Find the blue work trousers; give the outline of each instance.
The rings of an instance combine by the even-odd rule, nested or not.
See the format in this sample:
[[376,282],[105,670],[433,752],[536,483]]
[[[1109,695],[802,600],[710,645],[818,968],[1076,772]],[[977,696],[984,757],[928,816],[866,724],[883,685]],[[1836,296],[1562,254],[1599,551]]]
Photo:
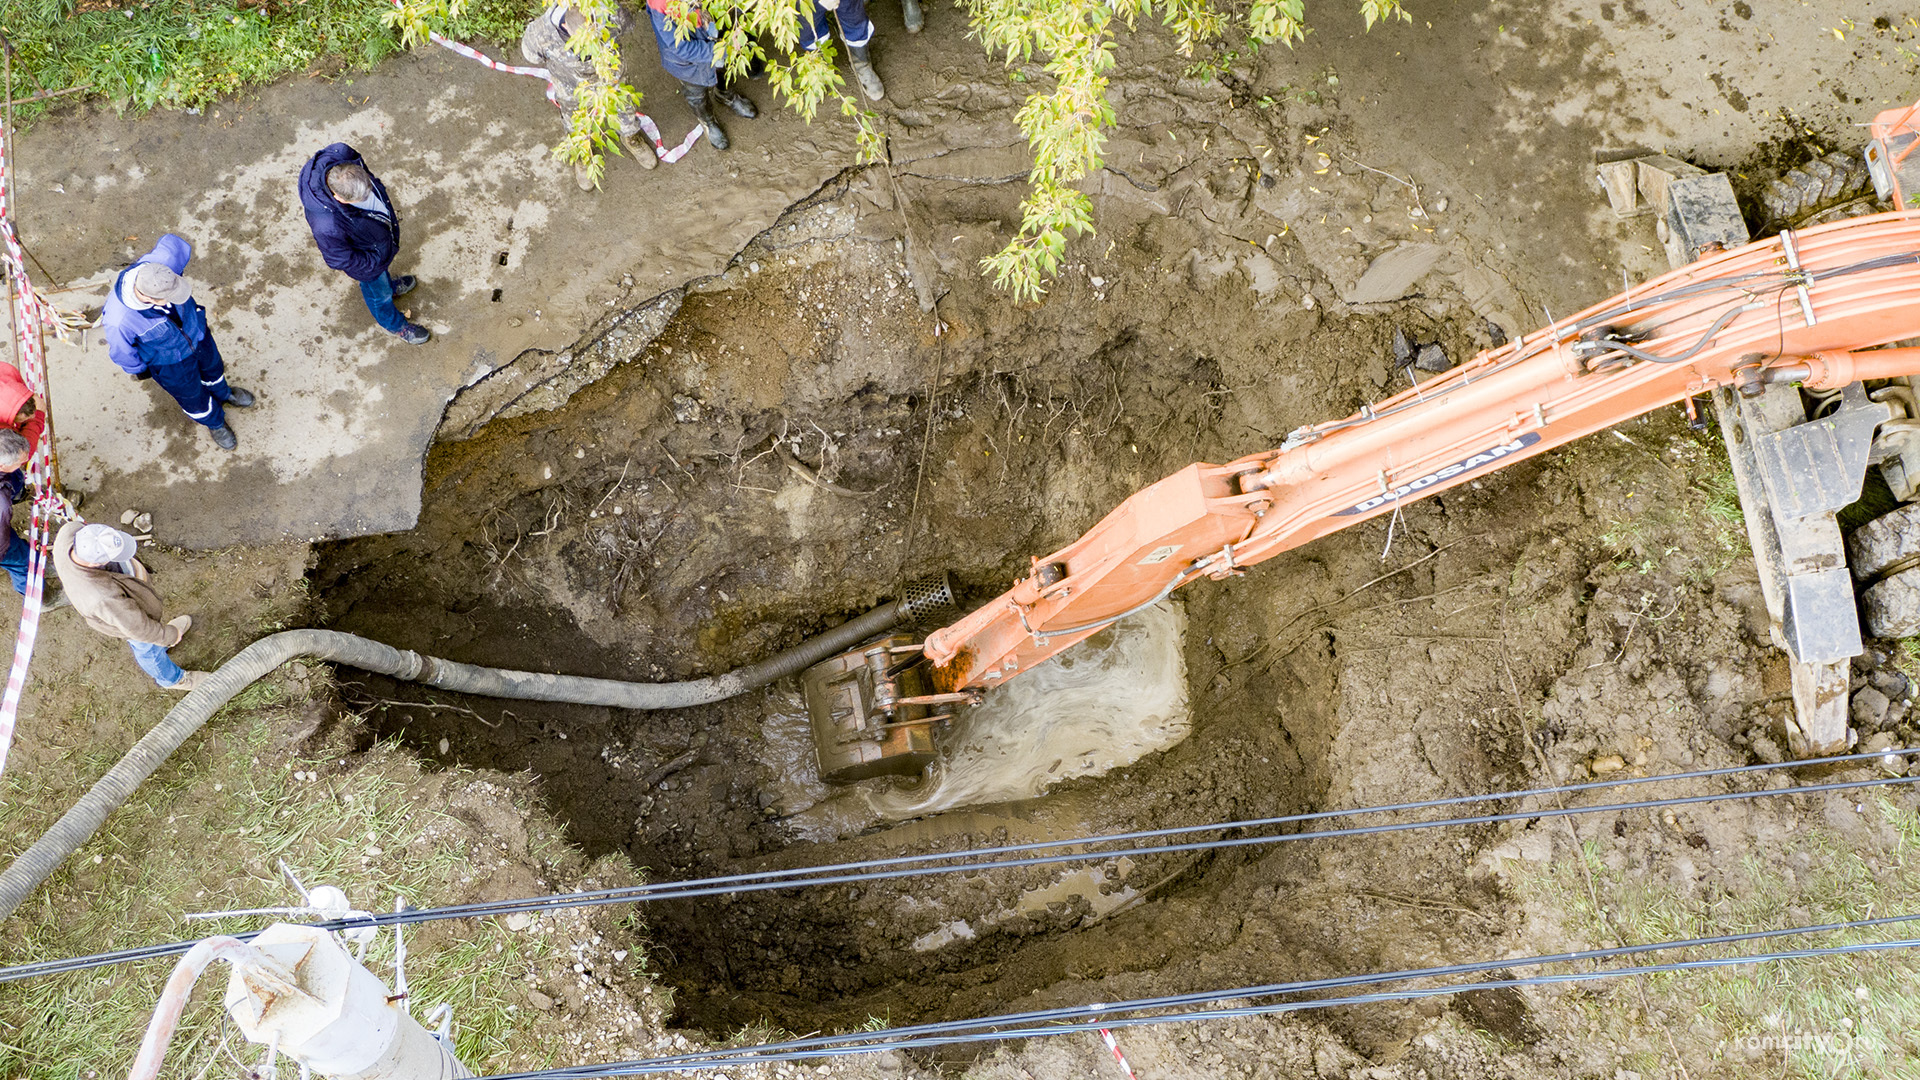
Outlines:
[[719,83],[716,58],[717,29],[705,18],[689,32],[685,40],[680,40],[676,29],[664,13],[649,7],[648,11],[663,69],[679,81],[711,88]]
[[377,324],[390,333],[399,333],[407,324],[407,320],[402,316],[395,303],[391,275],[384,270],[378,277],[359,283],[365,303]]
[[17,593],[25,595],[29,572],[30,545],[8,526],[6,530],[7,548],[0,555],[0,566],[6,570]]
[[177,363],[151,366],[147,369],[155,382],[170,394],[192,420],[209,428],[225,427],[223,404],[230,396],[222,358],[210,332],[190,354]]
[[804,22],[800,28],[800,45],[809,50],[817,48],[820,41],[830,38],[835,15],[837,14],[845,44],[851,47],[864,46],[872,40],[874,29],[867,15],[865,0],[840,0],[837,12],[829,10],[810,0],[805,0],[811,11],[810,22]]
[[185,672],[171,660],[165,647],[153,644],[135,641],[128,641],[137,665],[163,689],[175,686],[184,678]]

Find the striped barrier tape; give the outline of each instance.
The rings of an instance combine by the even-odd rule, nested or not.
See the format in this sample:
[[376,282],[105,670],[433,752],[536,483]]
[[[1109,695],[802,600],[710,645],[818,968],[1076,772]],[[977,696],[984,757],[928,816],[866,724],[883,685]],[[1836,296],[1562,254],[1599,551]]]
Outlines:
[[[431,41],[457,54],[479,62],[496,71],[539,78],[547,83],[546,97],[560,108],[558,89],[548,69],[541,67],[514,66],[496,60],[471,47],[430,31],[428,35]],[[697,123],[680,144],[671,148],[666,147],[660,128],[648,114],[636,110],[635,116],[642,131],[652,143],[656,155],[663,163],[674,163],[686,156],[700,137],[705,134],[705,123]],[[392,0],[396,7],[400,7],[402,0]]]
[[1099,1032],[1105,1044],[1128,1077],[1128,1080],[1137,1080],[1135,1073],[1119,1047],[1115,1038],[1111,1031],[1103,1028]]
[[[52,431],[50,423],[27,465],[27,477],[34,490],[28,534],[24,541],[29,545],[28,578],[12,662],[0,704],[0,772],[4,768],[15,730],[19,706],[39,629],[51,528],[57,519],[77,516],[54,489]],[[0,240],[5,241],[0,256],[12,284],[14,340],[16,364],[28,389],[44,402],[46,386],[45,359],[42,349],[42,329],[51,328],[62,340],[68,335],[60,314],[36,293],[27,274],[25,253],[12,223],[11,163],[7,155],[11,133],[0,126]]]

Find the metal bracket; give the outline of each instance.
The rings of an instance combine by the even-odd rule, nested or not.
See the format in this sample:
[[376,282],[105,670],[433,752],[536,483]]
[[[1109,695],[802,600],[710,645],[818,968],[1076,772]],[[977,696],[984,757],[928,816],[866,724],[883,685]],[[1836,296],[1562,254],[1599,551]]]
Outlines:
[[1845,690],[1849,660],[1864,650],[1855,601],[1835,512],[1859,497],[1876,427],[1895,410],[1869,399],[1860,383],[1847,386],[1837,411],[1809,422],[1797,388],[1773,384],[1751,399],[1722,387],[1712,395],[1742,504],[1776,644],[1788,653],[1797,715],[1789,734],[1796,756],[1824,756],[1847,749],[1848,698]]
[[1809,290],[1806,276],[1802,269],[1795,244],[1793,231],[1788,229],[1780,231],[1783,252],[1789,268],[1796,272],[1791,276],[1795,281],[1795,290],[1805,325],[1810,328],[1817,324],[1811,304]]

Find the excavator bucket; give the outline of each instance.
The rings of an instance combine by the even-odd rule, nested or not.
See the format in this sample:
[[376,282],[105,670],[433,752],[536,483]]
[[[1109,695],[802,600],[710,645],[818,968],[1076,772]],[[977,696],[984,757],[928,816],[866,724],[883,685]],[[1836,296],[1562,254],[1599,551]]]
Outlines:
[[897,699],[924,697],[930,689],[925,665],[919,662],[919,647],[912,636],[894,634],[814,665],[802,675],[802,689],[816,748],[821,779],[829,783],[850,783],[882,775],[918,775],[935,759],[932,727],[947,718],[925,703],[897,703]]

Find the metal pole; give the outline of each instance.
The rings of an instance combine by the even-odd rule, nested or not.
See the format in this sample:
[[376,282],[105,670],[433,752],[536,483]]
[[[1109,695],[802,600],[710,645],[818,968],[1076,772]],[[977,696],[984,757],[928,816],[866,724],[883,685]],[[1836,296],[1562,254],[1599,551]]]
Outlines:
[[381,979],[355,960],[336,935],[318,927],[276,923],[253,940],[252,946],[279,960],[292,975],[293,993],[277,983],[272,968],[235,964],[225,996],[230,1013],[249,1041],[274,1047],[316,1074],[347,1080],[454,1080],[474,1075],[451,1050],[409,1014],[404,996],[392,994]]
[[[37,319],[30,319],[16,295],[16,288],[12,273],[7,272],[10,323],[14,333],[15,367],[26,377],[24,333],[30,332],[26,324],[30,322],[38,343],[38,354],[43,360],[36,405],[43,419],[47,486],[50,492],[59,492],[57,457],[54,452],[54,424],[50,402],[50,375],[47,369],[44,327]],[[15,221],[13,210],[13,178],[16,167],[13,149],[13,86],[11,68],[13,45],[4,36],[0,36],[0,57],[4,57],[5,103],[4,130],[0,130],[0,157],[8,171],[0,181],[0,218],[10,223]],[[18,270],[23,277],[27,276],[26,266],[21,265]],[[13,229],[18,242],[18,225],[10,225]],[[22,241],[20,247],[23,254],[27,252]],[[11,418],[0,418],[1,424]]]
[[8,91],[8,99],[6,103],[9,108],[16,104],[26,104],[86,91],[93,89],[90,84],[51,91],[42,91],[17,99],[11,98],[11,90]]
[[[0,166],[11,166],[11,137],[13,116],[11,59],[13,51],[10,41],[0,34],[0,63],[4,63],[5,105],[4,127],[0,129]],[[11,268],[4,265],[4,254],[0,252],[0,270],[5,270],[8,301],[8,320],[13,333],[12,342],[16,369],[22,368],[22,335],[24,331],[16,300],[15,285]],[[11,220],[12,185],[10,177],[0,174],[0,220]]]
[[224,960],[237,966],[244,961],[263,959],[256,949],[230,936],[207,938],[198,943],[178,962],[165,987],[143,1039],[129,1075],[129,1080],[155,1080],[167,1048],[189,995],[201,974],[214,962]]

